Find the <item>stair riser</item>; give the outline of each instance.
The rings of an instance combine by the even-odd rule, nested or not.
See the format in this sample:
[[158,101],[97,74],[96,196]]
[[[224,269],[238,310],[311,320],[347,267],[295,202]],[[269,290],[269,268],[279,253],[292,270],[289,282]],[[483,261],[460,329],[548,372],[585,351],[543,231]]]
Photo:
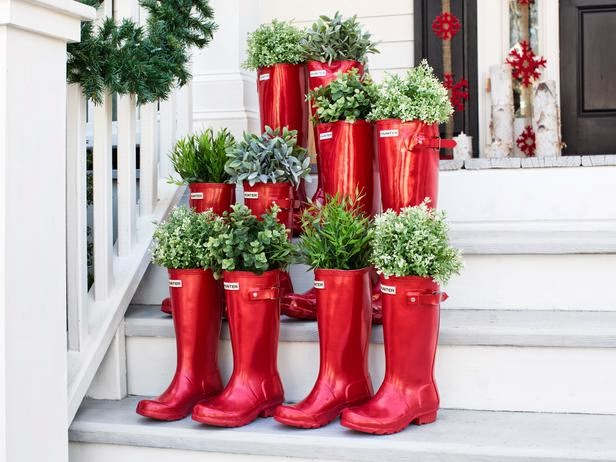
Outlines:
[[[521,411],[600,413],[616,414],[616,399],[613,392],[616,387],[616,370],[604,366],[616,363],[616,349],[578,348],[536,348],[441,345],[438,352],[436,373],[443,408]],[[175,370],[175,342],[173,338],[127,337],[128,393],[135,395],[157,395],[165,389]],[[279,350],[279,367],[283,380],[287,401],[299,401],[308,394],[318,373],[318,344],[314,342],[281,342]],[[372,344],[370,355],[370,368],[375,388],[381,383],[384,373],[384,353],[382,344]],[[229,340],[221,342],[220,363],[224,378],[228,378],[232,369],[232,357]]]
[[[451,299],[442,306],[446,309],[464,308],[469,309],[546,309],[569,310],[614,310],[616,306],[616,292],[602,289],[613,285],[613,276],[616,265],[616,254],[589,254],[585,255],[465,255],[465,269],[461,275],[453,279],[446,288]],[[157,305],[168,294],[166,270],[151,265],[132,303]],[[312,286],[313,276],[304,265],[295,265],[290,269],[296,292],[303,292]]]

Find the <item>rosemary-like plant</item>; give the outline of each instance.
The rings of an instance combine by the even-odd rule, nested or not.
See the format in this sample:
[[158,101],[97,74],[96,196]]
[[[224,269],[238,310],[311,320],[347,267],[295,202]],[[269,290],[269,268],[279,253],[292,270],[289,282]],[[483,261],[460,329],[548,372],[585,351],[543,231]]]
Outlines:
[[247,58],[243,66],[249,70],[255,70],[260,67],[268,67],[279,63],[297,64],[305,61],[305,53],[303,48],[303,44],[305,37],[305,32],[289,22],[274,20],[270,23],[261,25],[253,32],[248,35],[247,50]]

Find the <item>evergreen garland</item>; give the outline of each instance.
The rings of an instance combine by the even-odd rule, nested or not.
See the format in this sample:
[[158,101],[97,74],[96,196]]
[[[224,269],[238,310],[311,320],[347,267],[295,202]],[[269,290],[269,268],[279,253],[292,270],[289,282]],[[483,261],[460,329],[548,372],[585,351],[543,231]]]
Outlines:
[[[90,22],[83,22],[81,28],[81,42],[68,45],[67,79],[69,83],[77,83],[81,85],[86,96],[96,103],[101,103],[104,91],[120,94],[135,94],[139,105],[168,97],[173,87],[186,85],[191,76],[188,68],[190,47],[204,48],[210,42],[217,27],[213,20],[213,12],[207,0],[140,0],[140,5],[150,14],[144,27],[127,18],[117,24],[112,18],[108,18],[97,28]],[[98,8],[103,1],[97,0],[81,0],[81,2]]]

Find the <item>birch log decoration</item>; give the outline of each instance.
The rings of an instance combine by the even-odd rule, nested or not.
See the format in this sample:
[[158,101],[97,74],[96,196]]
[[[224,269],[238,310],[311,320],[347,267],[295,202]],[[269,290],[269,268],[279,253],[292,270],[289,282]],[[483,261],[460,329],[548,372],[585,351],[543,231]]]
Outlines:
[[514,144],[514,157],[525,158],[526,154],[521,150],[517,144],[518,139],[522,134],[527,126],[531,125],[531,119],[522,117],[516,117],[514,121],[514,140],[516,140]]
[[462,159],[464,160],[472,158],[472,137],[467,135],[462,131],[458,136],[454,137],[455,142],[456,140],[456,145],[453,149],[453,155],[454,159]]
[[560,111],[559,112],[555,80],[541,81],[537,86],[534,93],[533,112],[533,128],[535,132],[536,140],[536,157],[549,157],[560,156],[562,153]]
[[514,112],[513,91],[511,66],[507,64],[490,66],[491,108],[491,122],[492,142],[487,151],[487,157],[506,157],[511,155],[513,151],[514,139]]

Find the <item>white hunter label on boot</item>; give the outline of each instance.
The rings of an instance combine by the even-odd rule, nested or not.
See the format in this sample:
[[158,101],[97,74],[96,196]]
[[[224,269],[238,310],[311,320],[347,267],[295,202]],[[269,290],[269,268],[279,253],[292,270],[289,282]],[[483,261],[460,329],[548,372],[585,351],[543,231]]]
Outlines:
[[190,193],[190,199],[195,200],[199,200],[203,199],[203,193],[201,192]]
[[310,77],[324,77],[327,75],[327,71],[325,70],[311,70],[309,74]]
[[239,291],[240,289],[240,284],[237,282],[224,282],[224,290],[233,291]]
[[245,191],[244,194],[244,199],[258,199],[259,197],[259,193],[256,191]]
[[169,287],[174,288],[181,288],[182,286],[182,281],[180,280],[169,280]]
[[271,74],[268,73],[260,75],[259,80],[262,81],[266,81],[270,79],[270,75]]
[[384,294],[392,295],[396,295],[396,287],[394,286],[390,286],[382,285],[381,283],[381,292]]
[[317,289],[325,289],[325,282],[323,281],[315,280],[314,283],[314,288]]
[[324,132],[326,133],[321,133],[319,136],[319,140],[326,140],[333,139],[333,132]]
[[389,130],[381,130],[379,133],[379,137],[381,138],[398,137],[399,135],[399,130],[397,129],[391,129]]

